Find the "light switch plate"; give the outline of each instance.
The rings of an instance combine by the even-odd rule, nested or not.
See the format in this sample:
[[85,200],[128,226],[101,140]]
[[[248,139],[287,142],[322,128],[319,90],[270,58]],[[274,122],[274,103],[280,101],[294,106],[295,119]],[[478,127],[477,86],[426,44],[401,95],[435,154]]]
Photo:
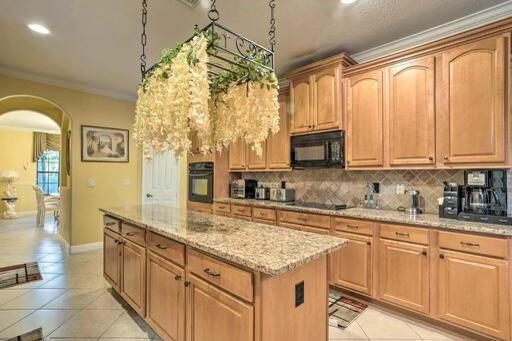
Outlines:
[[90,188],[94,188],[95,186],[95,180],[91,178],[87,179],[87,187]]

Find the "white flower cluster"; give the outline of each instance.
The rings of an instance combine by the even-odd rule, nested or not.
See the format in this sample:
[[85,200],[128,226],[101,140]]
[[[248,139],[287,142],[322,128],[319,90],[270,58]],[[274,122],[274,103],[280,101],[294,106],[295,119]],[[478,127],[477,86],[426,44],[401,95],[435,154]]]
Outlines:
[[184,44],[169,64],[159,66],[144,82],[139,88],[134,129],[134,137],[138,145],[144,147],[144,157],[149,157],[149,146],[156,152],[171,151],[177,156],[190,151],[191,143],[190,136],[194,132],[202,142],[201,151],[206,154],[215,150],[220,152],[241,137],[260,156],[262,152],[261,145],[268,136],[269,132],[276,133],[279,129],[279,124],[277,80],[273,74],[273,81],[251,82],[230,86],[227,92],[223,92],[215,98],[210,97],[207,63],[208,59],[207,49],[208,41],[203,34],[199,34],[189,43]]

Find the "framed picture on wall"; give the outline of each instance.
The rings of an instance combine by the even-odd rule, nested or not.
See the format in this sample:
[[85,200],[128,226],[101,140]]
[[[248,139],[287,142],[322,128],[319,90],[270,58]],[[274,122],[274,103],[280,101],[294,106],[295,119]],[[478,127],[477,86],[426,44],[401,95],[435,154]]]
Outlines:
[[124,163],[129,162],[129,130],[106,127],[83,125],[81,127],[81,158],[82,162],[103,162]]

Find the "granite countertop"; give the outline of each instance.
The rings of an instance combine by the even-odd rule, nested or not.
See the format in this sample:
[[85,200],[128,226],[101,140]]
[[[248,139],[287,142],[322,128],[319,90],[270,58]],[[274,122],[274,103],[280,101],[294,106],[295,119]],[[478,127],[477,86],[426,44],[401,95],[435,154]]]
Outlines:
[[344,246],[347,240],[335,237],[304,232],[226,217],[216,216],[206,213],[195,212],[164,205],[152,204],[131,206],[100,208],[101,211],[107,214],[203,251],[231,262],[268,275],[276,276],[297,268],[309,262]]
[[474,222],[460,221],[451,219],[441,218],[437,215],[433,214],[421,214],[415,217],[410,216],[402,212],[394,211],[372,209],[356,208],[350,208],[336,211],[314,208],[302,207],[298,205],[292,205],[284,203],[273,202],[268,200],[242,199],[226,198],[216,198],[214,202],[246,205],[273,208],[292,211],[320,214],[351,218],[355,218],[378,221],[414,225],[458,231],[469,232],[508,237],[512,236],[512,226],[493,224],[489,224]]

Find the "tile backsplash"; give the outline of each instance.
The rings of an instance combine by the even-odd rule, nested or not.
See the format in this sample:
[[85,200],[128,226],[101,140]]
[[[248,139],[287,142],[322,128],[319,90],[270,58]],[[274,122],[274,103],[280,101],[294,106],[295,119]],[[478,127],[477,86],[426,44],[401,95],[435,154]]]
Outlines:
[[420,192],[422,209],[424,212],[438,214],[438,198],[442,197],[443,189],[443,181],[452,182],[463,184],[464,180],[464,170],[401,170],[365,171],[346,171],[339,169],[307,169],[305,170],[294,170],[290,172],[254,173],[243,173],[242,177],[248,179],[256,179],[259,185],[271,187],[278,187],[282,181],[286,181],[287,187],[296,189],[296,200],[321,203],[345,203],[352,206],[359,206],[367,190],[367,183],[379,182],[380,186],[379,202],[382,209],[395,210],[400,206],[409,206],[409,196],[405,194],[396,194],[396,185],[404,185],[406,190],[413,188]]

